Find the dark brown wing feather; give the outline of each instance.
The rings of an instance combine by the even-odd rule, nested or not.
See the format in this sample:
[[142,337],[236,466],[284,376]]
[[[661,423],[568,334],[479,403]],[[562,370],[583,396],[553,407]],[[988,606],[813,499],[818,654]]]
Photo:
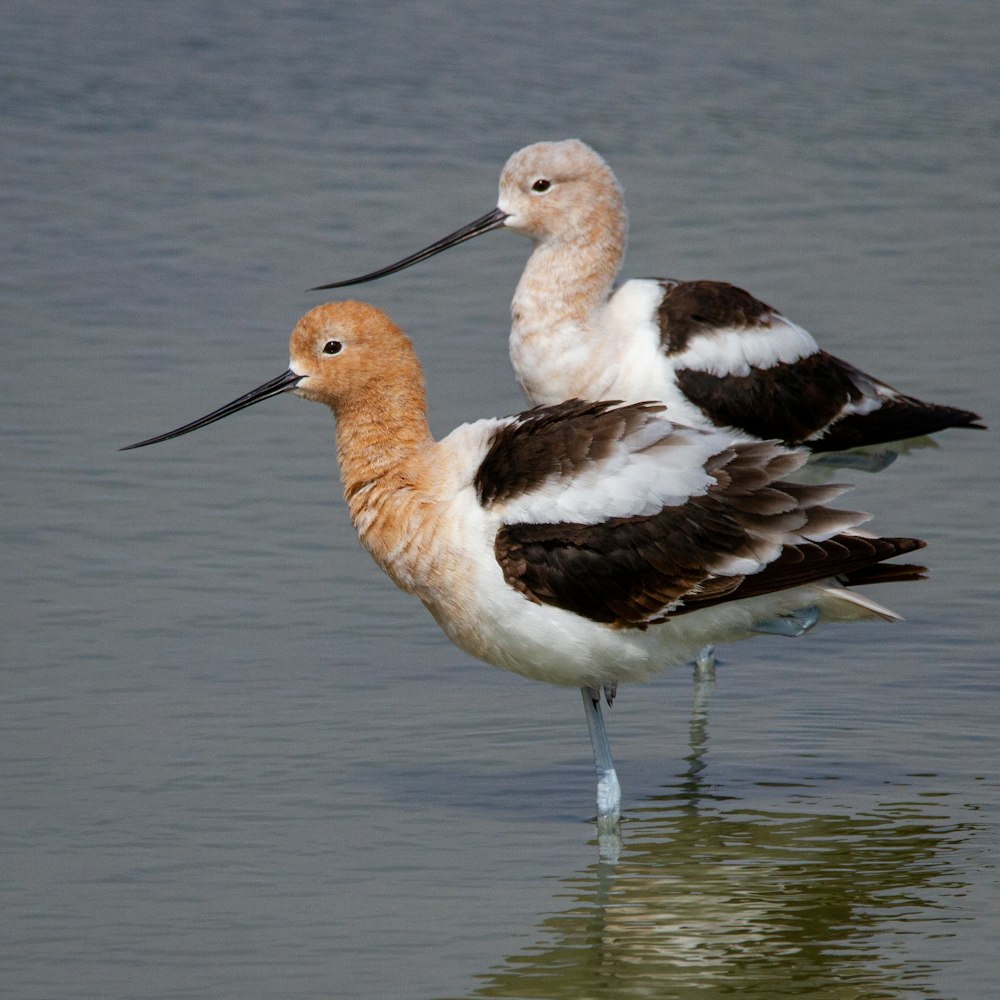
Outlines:
[[[612,518],[598,524],[508,524],[501,528],[495,539],[495,554],[508,584],[536,603],[556,606],[595,621],[622,627],[639,627],[709,605],[791,588],[810,581],[854,573],[890,557],[923,546],[922,542],[906,539],[874,540],[841,534],[828,541],[787,544],[789,538],[816,535],[858,521],[861,517],[821,505],[839,488],[806,486],[773,481],[792,457],[769,443],[736,444],[717,458],[716,483],[706,494],[648,516]],[[746,577],[720,571],[733,557],[769,562],[761,572]]]
[[514,421],[496,430],[490,447],[475,476],[474,484],[480,503],[487,507],[527,493],[555,476],[571,477],[576,470],[589,463],[604,459],[614,447],[651,416],[666,410],[660,402],[620,405],[620,401],[588,402],[574,399],[562,403],[537,407],[518,415]]
[[818,352],[790,363],[780,363],[765,369],[756,369],[744,376],[719,376],[693,369],[679,369],[676,374],[679,388],[716,426],[738,428],[758,438],[775,438],[796,446],[820,431],[836,418],[848,403],[860,401],[862,393],[846,368],[825,352]]
[[[880,407],[863,415],[849,414],[836,420],[825,433],[816,439],[804,442],[804,446],[815,452],[835,452],[857,447],[882,444],[919,437],[950,428],[986,429],[977,413],[964,409],[926,402],[910,396],[899,394],[884,397]],[[859,372],[844,362],[839,362],[847,372],[854,371],[860,377],[878,385],[877,381]]]
[[659,281],[665,292],[658,308],[661,347],[667,355],[683,353],[692,337],[718,329],[746,329],[770,325],[770,318],[777,315],[775,310],[739,287],[725,282],[708,280],[678,281],[667,279],[654,279]]
[[818,352],[792,363],[780,363],[769,368],[756,370],[745,376],[719,376],[691,369],[677,370],[677,382],[683,393],[719,427],[736,427],[756,437],[782,439],[786,444],[804,446],[815,452],[828,452],[900,441],[954,427],[984,428],[979,416],[972,411],[930,403],[904,395],[884,396],[880,407],[863,414],[838,416],[846,405],[858,402],[864,395],[859,385],[880,383],[825,352]]
[[722,596],[706,592],[693,595],[674,614],[682,614],[727,601],[748,598],[807,584],[816,580],[832,577],[846,585],[915,581],[926,577],[926,567],[912,564],[892,564],[882,567],[881,561],[925,547],[924,541],[908,538],[868,538],[856,535],[841,534],[833,539],[785,547],[781,556],[759,573],[743,577],[739,585]]
[[[930,403],[906,395],[887,395],[881,407],[862,415],[850,414],[837,419],[846,405],[860,401],[868,391],[891,388],[827,352],[818,351],[795,361],[755,370],[746,375],[717,375],[693,369],[677,369],[678,388],[717,426],[738,428],[757,438],[781,440],[790,445],[802,445],[816,452],[838,451],[919,437],[951,427],[983,428],[980,417],[972,411]],[[722,281],[663,281],[664,294],[658,313],[662,351],[671,356],[683,352],[695,336],[708,336],[717,329],[749,330],[770,325],[777,312],[742,289]],[[829,426],[825,434],[811,440]]]

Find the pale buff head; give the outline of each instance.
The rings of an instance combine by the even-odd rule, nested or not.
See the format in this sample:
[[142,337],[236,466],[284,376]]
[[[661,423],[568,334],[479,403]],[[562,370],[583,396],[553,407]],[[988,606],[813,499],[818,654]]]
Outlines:
[[498,207],[507,214],[506,227],[528,236],[536,243],[594,237],[598,233],[610,234],[623,244],[625,236],[626,215],[621,188],[608,164],[592,149],[580,140],[535,143],[514,153],[506,163],[500,178]]

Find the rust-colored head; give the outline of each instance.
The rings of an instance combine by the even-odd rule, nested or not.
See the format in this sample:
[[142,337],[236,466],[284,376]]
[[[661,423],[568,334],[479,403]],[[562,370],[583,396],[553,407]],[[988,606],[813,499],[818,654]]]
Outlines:
[[386,395],[411,394],[414,389],[423,397],[423,378],[419,363],[410,341],[388,315],[372,306],[357,300],[319,305],[301,318],[292,334],[290,346],[290,369],[302,378],[293,390],[299,396],[329,405],[335,412],[359,402]]
[[418,426],[426,421],[426,405],[422,369],[409,340],[385,313],[360,301],[350,301],[320,305],[303,316],[291,337],[291,362],[289,370],[210,414],[174,430],[126,447],[125,451],[181,436],[261,401],[289,391],[305,398],[329,405],[337,415],[366,411],[375,421],[382,417],[387,421],[408,419]]

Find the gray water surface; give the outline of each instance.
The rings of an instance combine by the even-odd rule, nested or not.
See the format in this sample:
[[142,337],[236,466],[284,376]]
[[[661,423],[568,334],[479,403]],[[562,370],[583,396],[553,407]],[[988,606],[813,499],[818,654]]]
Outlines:
[[[983,998],[995,990],[998,901],[997,462],[998,69],[1000,22],[993,2],[673,3],[383,3],[10,0],[0,14],[0,156],[3,214],[0,533],[3,555],[0,814],[0,994],[14,998],[802,997]],[[116,448],[198,416],[285,370],[290,328],[320,297],[303,289],[389,262],[491,209],[506,156],[529,141],[583,137],[608,158],[625,187],[633,224],[626,274],[724,278],[747,287],[812,331],[826,348],[917,396],[980,410],[994,431],[948,433],[876,476],[852,472],[852,504],[875,513],[875,530],[927,538],[930,582],[881,590],[905,623],[835,627],[797,641],[765,638],[722,651],[715,692],[695,691],[687,668],[622,691],[608,722],[624,789],[624,849],[618,864],[599,863],[593,837],[593,772],[579,697],[476,664],[448,644],[419,604],[393,589],[357,545],[340,498],[329,413],[284,397],[178,441],[123,455]],[[514,234],[494,234],[356,293],[389,311],[412,335],[426,365],[435,431],[524,406],[505,357],[509,300],[529,247]]]

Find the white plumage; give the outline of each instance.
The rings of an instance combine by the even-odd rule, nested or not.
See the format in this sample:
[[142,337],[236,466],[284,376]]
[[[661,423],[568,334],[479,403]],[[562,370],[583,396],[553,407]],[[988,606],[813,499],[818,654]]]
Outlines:
[[[329,405],[337,419],[337,447],[345,495],[360,541],[397,585],[421,599],[452,641],[474,657],[535,680],[584,688],[591,724],[600,718],[589,691],[638,680],[689,658],[707,643],[749,639],[764,622],[812,609],[819,620],[896,619],[896,614],[844,586],[860,573],[860,583],[919,578],[923,568],[882,562],[923,545],[916,540],[875,538],[856,531],[868,515],[826,506],[842,489],[781,482],[806,457],[774,443],[737,441],[730,435],[675,426],[660,405],[570,402],[461,426],[438,442],[429,433],[421,368],[409,340],[383,313],[360,302],[320,306],[301,319],[292,336],[289,371],[201,419],[132,447],[176,437],[286,391]],[[603,775],[600,800],[607,816],[617,815],[617,786],[601,722],[594,746]]]
[[637,278],[614,287],[626,246],[626,213],[621,189],[611,169],[593,149],[578,140],[536,143],[513,153],[501,173],[497,208],[418,253],[366,275],[319,287],[332,288],[372,280],[402,269],[485,232],[505,228],[530,238],[533,249],[513,295],[510,355],[516,376],[533,404],[552,404],[568,399],[662,400],[677,423],[804,446],[816,453],[878,448],[869,461],[851,455],[851,467],[881,468],[906,446],[899,442],[952,426],[981,426],[975,412],[915,400],[820,349],[808,332],[738,287],[722,282]]

